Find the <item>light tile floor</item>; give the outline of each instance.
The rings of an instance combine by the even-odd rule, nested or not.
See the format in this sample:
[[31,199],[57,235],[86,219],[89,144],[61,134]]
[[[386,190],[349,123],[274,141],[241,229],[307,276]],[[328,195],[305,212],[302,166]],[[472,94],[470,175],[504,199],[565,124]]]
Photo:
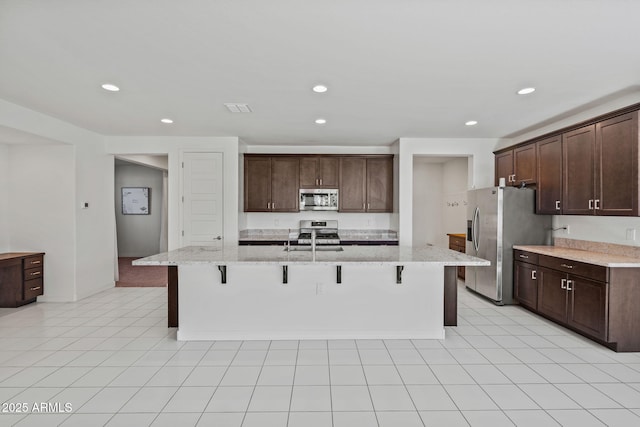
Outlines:
[[515,306],[497,307],[459,287],[459,326],[446,328],[446,340],[393,340],[177,342],[174,330],[166,328],[166,288],[115,288],[75,303],[38,303],[0,313],[0,426],[90,426],[351,427],[476,426],[640,426],[640,353],[615,353]]

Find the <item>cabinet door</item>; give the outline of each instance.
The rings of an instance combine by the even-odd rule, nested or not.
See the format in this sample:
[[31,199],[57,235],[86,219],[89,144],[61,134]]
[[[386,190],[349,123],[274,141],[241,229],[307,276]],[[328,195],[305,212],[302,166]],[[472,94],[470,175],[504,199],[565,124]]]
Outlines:
[[367,180],[366,190],[367,198],[367,205],[366,210],[369,212],[393,212],[393,159],[389,157],[383,158],[370,158],[366,160]]
[[560,134],[553,137],[537,142],[536,146],[537,152],[537,180],[536,203],[536,213],[541,214],[562,214],[562,140]]
[[594,213],[594,175],[595,139],[595,125],[591,125],[563,134],[563,181],[562,214],[570,214],[589,215]]
[[514,293],[515,297],[521,305],[528,307],[534,310],[537,310],[538,289],[537,280],[537,266],[517,261],[514,264]]
[[339,184],[339,158],[335,157],[319,157],[318,160],[318,165],[317,167],[319,179],[319,186],[322,188],[338,188]]
[[499,178],[505,178],[506,185],[515,185],[511,181],[511,177],[514,173],[513,150],[509,150],[509,151],[495,155],[495,185],[498,186],[499,184]]
[[299,212],[298,196],[299,182],[299,158],[295,157],[275,157],[271,159],[271,210],[275,212]]
[[568,318],[567,323],[571,326],[581,331],[598,339],[607,340],[607,333],[608,305],[607,298],[608,292],[606,283],[595,281],[577,276],[569,275],[568,288]]
[[596,129],[596,215],[638,216],[638,111],[597,123]]
[[0,307],[16,307],[18,302],[23,299],[23,295],[22,260],[19,258],[14,258],[8,260],[0,261]]
[[263,212],[270,211],[271,193],[271,157],[245,157],[244,166],[244,211],[249,212]]
[[342,157],[340,160],[340,173],[339,212],[364,212],[366,201],[366,159],[362,157]]
[[319,184],[319,180],[317,170],[318,158],[314,157],[300,157],[300,188],[318,188]]
[[536,157],[536,144],[530,144],[525,146],[514,149],[513,154],[515,179],[513,184],[518,186],[523,183],[528,184],[533,184],[537,182]]
[[539,266],[537,275],[538,287],[538,311],[552,319],[564,323],[567,321],[567,305],[566,274],[545,268]]

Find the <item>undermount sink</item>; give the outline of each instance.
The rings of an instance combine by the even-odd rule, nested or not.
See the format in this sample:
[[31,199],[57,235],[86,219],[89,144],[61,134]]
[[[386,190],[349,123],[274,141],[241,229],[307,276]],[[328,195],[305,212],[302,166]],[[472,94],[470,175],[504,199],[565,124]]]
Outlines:
[[[330,252],[328,251],[336,252],[343,251],[343,248],[340,246],[316,246],[316,251],[319,252]],[[309,246],[289,246],[284,248],[284,251],[304,251],[311,252],[312,248]]]

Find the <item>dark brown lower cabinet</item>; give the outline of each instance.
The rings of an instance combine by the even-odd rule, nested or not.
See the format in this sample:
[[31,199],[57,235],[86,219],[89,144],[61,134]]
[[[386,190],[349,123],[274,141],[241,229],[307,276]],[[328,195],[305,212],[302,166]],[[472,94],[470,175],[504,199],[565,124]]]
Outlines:
[[521,305],[536,309],[538,296],[537,267],[527,263],[516,261],[514,264],[514,297],[518,300]]
[[[640,351],[640,309],[640,268],[628,267],[606,267],[565,259],[516,250],[514,254],[514,294],[519,303],[524,307],[611,348],[616,351]],[[520,257],[530,257],[534,263],[519,261]]]
[[0,307],[18,307],[36,301],[37,296],[43,295],[44,288],[43,275],[44,271],[43,261],[44,253],[8,253],[0,254]]

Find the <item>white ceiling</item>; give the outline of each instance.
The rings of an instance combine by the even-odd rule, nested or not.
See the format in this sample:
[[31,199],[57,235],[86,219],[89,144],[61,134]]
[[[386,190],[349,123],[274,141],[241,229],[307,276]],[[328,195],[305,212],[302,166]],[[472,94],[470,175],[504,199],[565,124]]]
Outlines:
[[[640,1],[634,0],[209,0],[0,0],[0,98],[106,135],[238,136],[249,144],[342,145],[386,145],[401,137],[505,137],[601,100],[639,90],[640,59],[635,46],[639,38]],[[222,106],[226,102],[249,103],[252,114],[231,114]],[[122,90],[112,94],[99,88],[104,81],[118,84]],[[514,93],[523,86],[535,86],[539,90],[525,98]],[[319,95],[310,91],[316,82],[329,85],[329,92]],[[173,126],[159,123],[164,116],[175,120]],[[323,127],[313,123],[318,116],[328,119]],[[479,120],[478,126],[466,127],[464,121]]]

